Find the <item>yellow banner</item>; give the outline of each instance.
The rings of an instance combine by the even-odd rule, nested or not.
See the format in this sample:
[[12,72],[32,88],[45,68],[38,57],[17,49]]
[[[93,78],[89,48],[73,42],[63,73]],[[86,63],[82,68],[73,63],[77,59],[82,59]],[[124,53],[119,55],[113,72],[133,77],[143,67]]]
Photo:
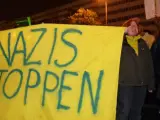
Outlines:
[[118,27],[91,26],[69,25],[60,25],[45,24],[15,29],[0,32],[0,120],[115,120],[117,87],[122,39],[124,28]]

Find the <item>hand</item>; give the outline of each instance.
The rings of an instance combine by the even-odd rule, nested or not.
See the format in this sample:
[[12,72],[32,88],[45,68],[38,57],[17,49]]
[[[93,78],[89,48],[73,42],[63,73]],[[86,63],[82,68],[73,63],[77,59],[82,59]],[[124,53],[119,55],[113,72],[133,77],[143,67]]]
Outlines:
[[149,90],[149,93],[153,93],[153,90]]
[[126,35],[128,32],[128,28],[126,28],[125,31]]

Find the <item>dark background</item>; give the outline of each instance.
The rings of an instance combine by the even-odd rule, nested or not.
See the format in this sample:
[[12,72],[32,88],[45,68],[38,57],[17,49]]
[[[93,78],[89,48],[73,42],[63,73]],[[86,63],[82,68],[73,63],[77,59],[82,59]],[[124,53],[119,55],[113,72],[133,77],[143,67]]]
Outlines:
[[74,0],[0,0],[0,21],[3,20],[10,20],[20,17],[24,17],[34,14],[38,12],[43,12],[45,10],[56,7],[57,6],[59,6],[70,2]]

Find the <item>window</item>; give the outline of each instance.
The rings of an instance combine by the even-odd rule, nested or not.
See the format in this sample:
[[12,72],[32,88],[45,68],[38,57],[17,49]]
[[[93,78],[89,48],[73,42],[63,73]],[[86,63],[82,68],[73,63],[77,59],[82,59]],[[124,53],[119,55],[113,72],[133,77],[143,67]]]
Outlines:
[[124,0],[122,1],[118,1],[108,4],[108,7],[111,7],[116,5],[125,4],[125,3],[139,1],[137,0]]
[[108,23],[118,22],[121,21],[125,21],[131,18],[135,17],[139,17],[140,18],[145,17],[145,13],[140,13],[142,14],[137,14],[133,15],[125,16],[117,18],[111,19],[108,20]]
[[139,9],[144,8],[144,4],[140,4],[142,5],[138,5],[131,7],[127,8],[123,8],[113,11],[108,12],[108,16],[109,15],[115,14],[121,12],[125,12]]

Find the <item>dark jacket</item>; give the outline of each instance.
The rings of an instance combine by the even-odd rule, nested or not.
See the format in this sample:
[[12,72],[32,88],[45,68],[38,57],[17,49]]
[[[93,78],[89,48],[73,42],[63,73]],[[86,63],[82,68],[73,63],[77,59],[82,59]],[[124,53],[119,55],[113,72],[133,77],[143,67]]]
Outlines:
[[135,51],[128,43],[125,36],[123,41],[121,57],[120,66],[119,80],[119,84],[131,86],[148,86],[149,91],[154,89],[154,73],[152,59],[150,52],[150,51],[147,45],[143,39],[139,39],[138,42],[138,46],[139,50],[138,57],[135,52]]
[[156,86],[157,90],[156,88],[157,95],[157,98],[160,99],[160,36],[153,45],[151,49],[153,59],[155,74],[156,82]]
[[154,65],[155,75],[156,79],[156,83],[160,84],[160,36],[153,45],[151,49],[152,56]]

